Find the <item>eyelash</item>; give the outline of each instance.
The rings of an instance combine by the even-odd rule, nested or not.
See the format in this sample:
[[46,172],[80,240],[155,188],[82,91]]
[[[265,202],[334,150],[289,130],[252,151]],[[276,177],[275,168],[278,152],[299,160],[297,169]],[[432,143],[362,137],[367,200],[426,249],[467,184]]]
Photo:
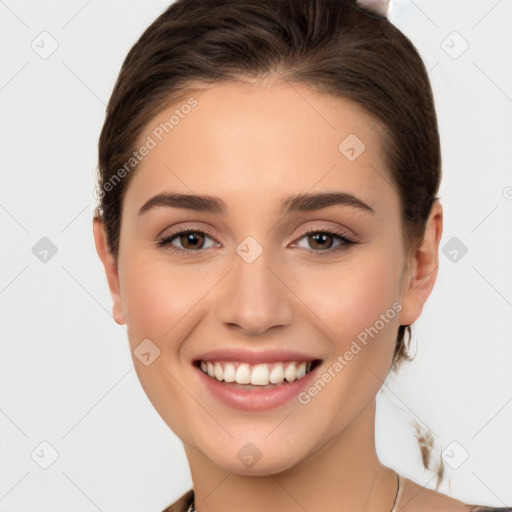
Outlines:
[[[308,231],[298,238],[298,240],[313,234],[326,234],[335,236],[343,243],[332,250],[332,248],[324,250],[308,250],[318,256],[331,255],[348,249],[352,245],[357,244],[356,240],[353,239],[344,234],[328,228],[323,230],[313,229]],[[183,229],[185,230],[178,231],[168,236],[157,241],[157,247],[161,248],[164,247],[172,251],[176,252],[197,254],[205,250],[203,249],[194,250],[190,249],[181,249],[172,245],[171,242],[176,238],[184,234],[198,233],[209,237],[213,239],[213,236],[207,231],[192,229]]]

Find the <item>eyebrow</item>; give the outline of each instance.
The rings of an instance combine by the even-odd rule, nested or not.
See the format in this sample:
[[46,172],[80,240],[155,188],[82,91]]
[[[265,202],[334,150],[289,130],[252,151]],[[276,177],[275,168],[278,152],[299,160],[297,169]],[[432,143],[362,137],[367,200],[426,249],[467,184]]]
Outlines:
[[[365,212],[375,213],[374,209],[366,203],[352,194],[341,192],[323,192],[321,193],[307,193],[286,197],[281,202],[281,213],[286,214],[296,212],[314,211],[336,205],[340,205],[352,207]],[[139,210],[139,216],[156,207],[167,207],[188,209],[192,210],[217,214],[226,214],[228,210],[227,204],[219,198],[208,195],[202,195],[175,193],[160,193],[147,201]]]

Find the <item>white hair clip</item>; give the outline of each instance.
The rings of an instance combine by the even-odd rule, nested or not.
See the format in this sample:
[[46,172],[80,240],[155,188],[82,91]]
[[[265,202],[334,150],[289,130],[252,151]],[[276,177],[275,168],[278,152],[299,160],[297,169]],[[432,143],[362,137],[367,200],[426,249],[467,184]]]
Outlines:
[[391,9],[392,4],[392,0],[356,0],[356,2],[360,7],[364,9],[375,13],[381,16],[387,17]]

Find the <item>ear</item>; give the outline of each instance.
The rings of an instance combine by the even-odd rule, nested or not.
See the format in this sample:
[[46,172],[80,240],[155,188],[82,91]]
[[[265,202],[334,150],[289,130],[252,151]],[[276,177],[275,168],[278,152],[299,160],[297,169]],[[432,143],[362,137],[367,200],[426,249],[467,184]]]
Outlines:
[[104,223],[99,217],[94,217],[93,222],[93,231],[97,253],[104,267],[113,303],[113,318],[120,326],[126,323],[125,315],[121,297],[118,273],[118,268],[117,263],[108,246],[106,232]]
[[443,211],[442,206],[436,198],[433,204],[426,225],[424,236],[418,247],[409,255],[405,272],[403,278],[403,285],[400,318],[400,325],[411,325],[421,314],[423,307],[431,292],[437,277],[439,263],[438,250],[443,228]]

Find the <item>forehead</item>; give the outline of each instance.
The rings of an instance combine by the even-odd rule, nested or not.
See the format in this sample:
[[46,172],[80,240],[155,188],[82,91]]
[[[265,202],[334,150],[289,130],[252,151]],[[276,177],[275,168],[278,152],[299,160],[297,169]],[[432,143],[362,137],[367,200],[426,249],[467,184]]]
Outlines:
[[384,161],[382,133],[376,120],[357,105],[347,100],[318,92],[304,85],[276,84],[267,86],[237,83],[215,85],[193,93],[187,98],[165,109],[149,122],[139,137],[137,148],[150,141],[151,148],[141,160],[127,192],[126,199],[140,201],[165,189],[189,193],[222,195],[226,201],[238,202],[257,197],[278,198],[295,193],[303,193],[314,189],[337,190],[357,194],[370,204],[378,202],[381,197],[394,192]]

